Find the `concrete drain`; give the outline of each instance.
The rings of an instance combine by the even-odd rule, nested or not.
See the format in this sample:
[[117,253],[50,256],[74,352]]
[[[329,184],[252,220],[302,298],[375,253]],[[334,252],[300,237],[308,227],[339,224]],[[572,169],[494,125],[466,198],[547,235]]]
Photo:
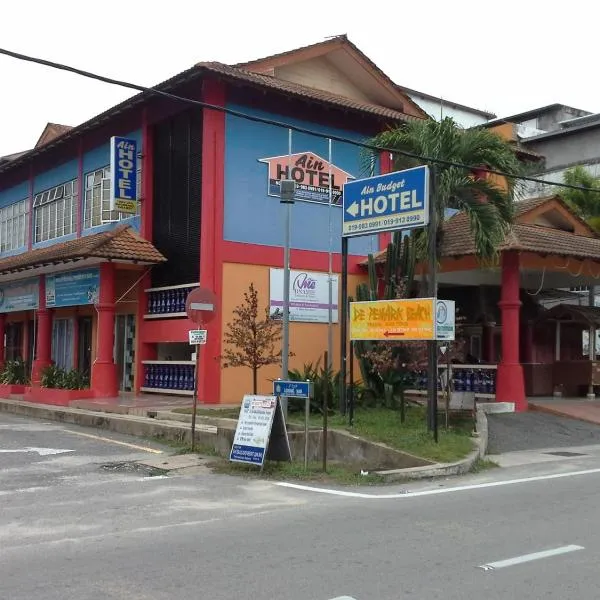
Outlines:
[[586,456],[586,454],[566,451],[557,451],[553,452],[548,452],[544,454],[563,457],[569,457]]
[[122,473],[137,474],[149,477],[161,476],[167,474],[168,470],[155,467],[134,462],[115,462],[101,465],[100,470],[113,473]]

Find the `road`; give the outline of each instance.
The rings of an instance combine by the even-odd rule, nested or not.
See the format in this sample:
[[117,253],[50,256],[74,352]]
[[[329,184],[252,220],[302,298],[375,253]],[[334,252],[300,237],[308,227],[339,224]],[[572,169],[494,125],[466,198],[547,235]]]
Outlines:
[[[464,478],[372,488],[331,489],[282,486],[272,482],[219,476],[203,471],[156,477],[130,470],[104,470],[101,465],[166,458],[171,450],[144,441],[73,426],[0,416],[0,600],[165,600],[174,598],[328,600],[344,597],[360,600],[514,598],[597,599],[600,540],[595,530],[600,519],[600,454],[594,454],[493,470]],[[64,453],[2,452],[29,448],[72,450]]]

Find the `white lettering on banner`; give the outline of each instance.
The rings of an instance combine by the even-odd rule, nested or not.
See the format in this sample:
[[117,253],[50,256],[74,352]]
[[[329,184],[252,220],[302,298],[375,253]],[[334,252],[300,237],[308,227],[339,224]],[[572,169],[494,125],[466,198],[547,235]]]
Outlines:
[[423,201],[418,199],[416,189],[399,193],[394,192],[387,195],[381,195],[375,197],[371,196],[361,199],[360,205],[356,202],[352,203],[346,210],[351,216],[356,217],[360,211],[361,217],[369,217],[375,214],[383,214],[387,212],[396,213],[399,209],[402,211],[421,210],[424,206]]

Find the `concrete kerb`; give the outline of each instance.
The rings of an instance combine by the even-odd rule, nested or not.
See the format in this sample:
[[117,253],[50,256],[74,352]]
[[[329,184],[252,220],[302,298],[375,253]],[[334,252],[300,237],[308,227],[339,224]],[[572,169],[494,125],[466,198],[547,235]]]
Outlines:
[[431,466],[416,467],[410,468],[378,471],[374,472],[382,477],[387,482],[455,476],[466,474],[471,471],[476,461],[484,457],[487,451],[488,441],[488,425],[486,413],[491,412],[495,412],[494,408],[489,406],[494,403],[486,403],[477,405],[476,418],[476,434],[473,438],[475,445],[475,449],[465,458],[459,461],[452,463],[438,463]]
[[[171,421],[137,416],[96,412],[90,410],[46,405],[14,400],[0,399],[0,412],[8,412],[13,414],[108,430],[123,434],[141,437],[161,439],[167,441],[190,442],[190,429],[187,421]],[[471,470],[475,462],[486,454],[488,441],[488,428],[486,412],[494,412],[494,406],[490,409],[488,405],[478,405],[476,416],[476,436],[474,436],[475,448],[465,459],[450,464],[440,463],[423,466],[389,470],[375,471],[388,482],[410,479],[419,479],[451,476],[465,474]],[[197,423],[196,440],[198,444],[217,449],[222,451],[218,433],[223,428],[210,424]]]

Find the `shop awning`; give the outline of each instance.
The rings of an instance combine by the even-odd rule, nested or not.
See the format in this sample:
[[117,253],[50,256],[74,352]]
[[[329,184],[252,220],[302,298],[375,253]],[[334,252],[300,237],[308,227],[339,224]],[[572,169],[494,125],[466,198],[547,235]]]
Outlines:
[[63,263],[69,263],[92,259],[125,262],[144,265],[158,264],[167,260],[151,243],[140,236],[128,225],[121,225],[112,230],[98,233],[36,249],[14,256],[0,260],[0,275],[16,273]]

